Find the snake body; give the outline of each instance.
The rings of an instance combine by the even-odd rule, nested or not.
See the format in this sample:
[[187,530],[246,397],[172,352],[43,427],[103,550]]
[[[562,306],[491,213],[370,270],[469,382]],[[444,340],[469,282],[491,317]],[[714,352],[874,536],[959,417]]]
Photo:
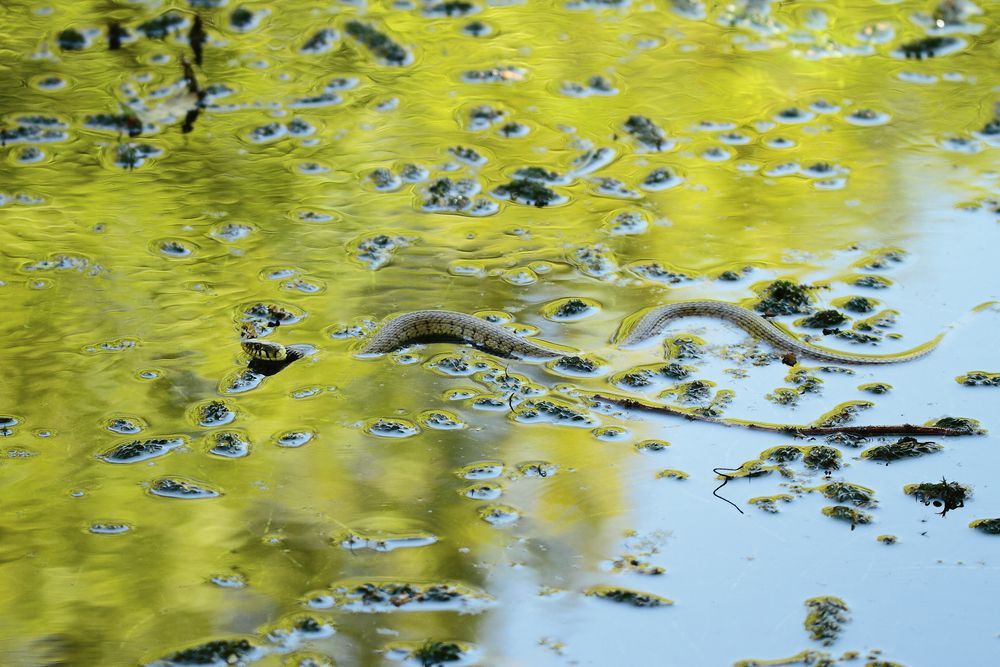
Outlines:
[[422,342],[458,342],[469,343],[486,352],[497,356],[536,359],[552,359],[563,356],[563,352],[542,346],[499,325],[467,314],[444,310],[421,310],[403,314],[385,323],[360,351],[360,354],[385,354],[409,345]]
[[726,320],[738,326],[753,336],[770,344],[780,350],[825,362],[861,364],[883,364],[909,361],[928,354],[944,334],[923,345],[903,353],[887,356],[862,355],[825,349],[801,341],[772,322],[748,309],[729,303],[707,300],[697,300],[664,305],[627,319],[615,337],[616,344],[621,347],[637,346],[662,334],[669,321],[685,317],[708,317]]
[[[637,346],[662,334],[670,321],[685,317],[709,317],[726,320],[780,350],[825,362],[861,364],[879,364],[905,362],[921,357],[932,350],[943,334],[919,347],[897,355],[883,356],[862,355],[825,349],[803,342],[768,320],[745,308],[729,303],[707,300],[698,300],[670,304],[639,313],[626,319],[613,340],[620,347]],[[388,321],[360,350],[360,354],[384,354],[419,342],[464,342],[497,356],[536,359],[552,359],[563,356],[562,352],[517,335],[507,328],[467,314],[443,310],[422,310],[406,313]]]

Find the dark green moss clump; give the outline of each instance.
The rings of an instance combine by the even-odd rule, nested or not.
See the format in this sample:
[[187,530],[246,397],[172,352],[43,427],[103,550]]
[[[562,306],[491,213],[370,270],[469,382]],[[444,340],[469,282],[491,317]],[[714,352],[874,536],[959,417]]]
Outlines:
[[185,25],[186,21],[179,13],[173,12],[168,12],[160,16],[140,24],[136,29],[150,39],[163,39],[167,37],[170,32],[179,30]]
[[823,445],[810,446],[803,459],[803,463],[810,468],[824,470],[836,470],[840,468],[840,462],[841,454],[837,449]]
[[428,16],[432,16],[459,17],[468,15],[478,10],[477,6],[471,3],[459,0],[452,0],[444,2],[438,3],[426,8],[423,12]]
[[965,375],[957,377],[956,381],[963,385],[972,386],[989,386],[1000,387],[1000,373],[992,373],[980,371],[971,371]]
[[372,27],[355,20],[347,22],[345,27],[348,34],[371,51],[379,61],[391,65],[400,66],[408,64],[411,59],[409,52],[386,35]]
[[[696,359],[702,356],[704,349],[704,343],[700,340],[693,337],[685,337],[683,336],[672,339],[666,343],[666,350],[668,358],[679,359]],[[675,366],[678,364],[670,364],[670,366]]]
[[668,606],[674,604],[671,600],[652,594],[621,588],[597,586],[586,590],[586,595],[600,598],[641,608],[650,608],[662,606]]
[[560,318],[567,318],[577,316],[586,312],[591,308],[587,303],[579,299],[570,299],[560,304],[554,315]]
[[556,361],[554,365],[555,368],[575,374],[581,374],[590,375],[595,373],[600,369],[600,365],[594,360],[584,357],[572,355],[573,356],[565,356]]
[[99,458],[110,463],[135,463],[160,456],[183,444],[183,440],[179,438],[172,439],[156,439],[140,440],[123,443],[100,455]]
[[822,512],[829,517],[850,523],[852,531],[858,524],[868,524],[872,522],[872,516],[865,512],[842,505],[823,508]]
[[802,457],[802,452],[799,447],[788,445],[774,448],[761,454],[769,460],[780,463],[784,463],[794,461]]
[[810,610],[803,624],[813,640],[821,641],[823,645],[828,646],[834,642],[842,631],[842,626],[850,620],[848,615],[849,609],[844,600],[831,596],[824,596],[806,600],[805,605]]
[[67,28],[58,35],[57,41],[61,50],[70,51],[83,50],[86,46],[86,39],[82,33],[72,28]]
[[951,37],[928,37],[901,44],[900,49],[906,59],[914,58],[918,60],[925,58],[931,58],[944,49],[951,48],[958,44],[958,40]]
[[866,459],[888,463],[894,461],[906,458],[912,458],[939,451],[944,448],[935,442],[920,442],[910,436],[900,438],[897,442],[873,447],[862,452],[861,456]]
[[891,390],[891,385],[884,383],[867,383],[869,384],[860,385],[858,388],[869,393],[879,395],[887,393]]
[[844,303],[842,307],[849,312],[860,313],[866,313],[873,312],[876,306],[876,302],[874,300],[864,297],[853,297]]
[[556,172],[547,170],[541,167],[532,166],[521,168],[514,172],[515,178],[544,183],[556,183],[560,181],[562,177]]
[[948,482],[944,478],[940,482],[912,484],[904,486],[904,493],[910,495],[923,504],[941,508],[940,516],[945,516],[947,512],[964,506],[964,502],[971,494],[971,488],[956,482]]
[[986,431],[980,427],[980,423],[976,420],[968,418],[958,417],[945,417],[935,421],[929,425],[942,428],[950,429],[961,435],[982,434]]
[[516,178],[508,183],[497,187],[493,191],[496,196],[509,199],[516,202],[541,208],[560,201],[561,197],[540,182],[523,178]]
[[988,518],[976,520],[970,523],[969,527],[979,530],[990,535],[1000,535],[1000,518]]
[[631,115],[624,124],[625,131],[632,136],[640,143],[648,148],[659,151],[665,144],[664,131],[649,118],[639,115]]
[[211,641],[201,645],[180,651],[168,657],[166,661],[175,665],[199,665],[234,664],[257,653],[259,649],[245,639],[239,640],[221,640]]
[[812,312],[812,297],[807,287],[801,286],[786,280],[777,280],[765,287],[762,293],[761,298],[753,308],[759,312],[769,315],[779,315],[808,314]]
[[808,328],[824,329],[836,327],[846,322],[849,319],[837,310],[823,310],[800,320],[796,323],[800,326]]
[[858,278],[852,283],[856,286],[872,289],[885,289],[889,287],[891,283],[887,279],[877,276],[866,275]]
[[842,503],[849,503],[856,507],[870,507],[875,505],[874,494],[874,490],[862,486],[844,482],[832,482],[819,488],[827,498],[835,502]]
[[447,663],[460,661],[464,656],[464,652],[461,646],[455,643],[429,640],[412,652],[412,658],[425,667],[433,667]]

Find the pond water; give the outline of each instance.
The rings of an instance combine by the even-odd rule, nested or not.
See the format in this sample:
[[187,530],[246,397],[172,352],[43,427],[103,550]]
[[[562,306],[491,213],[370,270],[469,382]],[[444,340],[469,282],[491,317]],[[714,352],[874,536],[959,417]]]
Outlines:
[[[549,0],[412,1],[4,0],[0,54],[0,301],[0,663],[7,665],[718,665],[997,665],[1000,525],[1000,348],[996,250],[1000,245],[1000,80],[996,2],[860,2]],[[622,321],[647,307],[703,298],[757,308],[803,340],[853,354],[896,355],[946,335],[919,359],[878,365],[824,362],[782,352],[711,316],[673,320],[655,343],[631,350],[611,341]],[[374,357],[357,352],[387,318],[424,308],[464,312],[580,353],[547,362],[503,358],[452,342],[428,342]],[[594,393],[675,407],[695,416],[780,425],[920,425],[953,416],[976,420],[985,432],[967,435],[805,436],[634,410],[592,400]],[[284,362],[250,358],[266,349]]]

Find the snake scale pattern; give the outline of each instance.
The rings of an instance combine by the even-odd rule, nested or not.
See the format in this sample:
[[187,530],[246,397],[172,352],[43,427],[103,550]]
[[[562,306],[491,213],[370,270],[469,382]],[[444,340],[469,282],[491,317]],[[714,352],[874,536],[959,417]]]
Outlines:
[[[770,344],[779,350],[826,362],[858,364],[880,364],[910,361],[930,352],[944,334],[917,348],[900,354],[885,356],[862,355],[825,349],[803,342],[765,318],[745,308],[729,303],[707,300],[697,300],[664,305],[627,319],[613,340],[620,348],[637,346],[661,335],[670,321],[686,317],[708,317],[725,320],[738,326],[753,336]],[[421,310],[406,313],[388,321],[360,350],[360,354],[385,354],[417,342],[464,342],[497,356],[533,359],[553,359],[565,354],[518,335],[504,327],[467,314],[444,310]]]

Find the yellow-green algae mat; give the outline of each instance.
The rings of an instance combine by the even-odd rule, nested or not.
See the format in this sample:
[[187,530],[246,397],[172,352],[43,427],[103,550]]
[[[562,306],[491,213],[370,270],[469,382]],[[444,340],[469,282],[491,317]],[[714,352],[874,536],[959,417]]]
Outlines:
[[[991,665],[997,653],[997,406],[1000,197],[996,2],[693,2],[687,1],[228,2],[224,0],[5,1],[0,8],[0,301],[0,663],[7,665],[363,665],[764,664]],[[827,365],[779,354],[726,324],[703,319],[672,322],[662,344],[622,351],[608,342],[624,317],[656,304],[698,298],[753,306],[817,345],[866,354],[896,354],[947,333],[924,359],[880,367]],[[581,352],[549,365],[496,358],[452,342],[420,345],[372,360],[353,353],[385,317],[439,307],[476,315]],[[588,394],[610,393],[729,419],[780,424],[922,424],[946,418],[978,419],[986,434],[961,437],[799,438],[592,406]],[[282,359],[249,360],[240,335],[284,346]]]

